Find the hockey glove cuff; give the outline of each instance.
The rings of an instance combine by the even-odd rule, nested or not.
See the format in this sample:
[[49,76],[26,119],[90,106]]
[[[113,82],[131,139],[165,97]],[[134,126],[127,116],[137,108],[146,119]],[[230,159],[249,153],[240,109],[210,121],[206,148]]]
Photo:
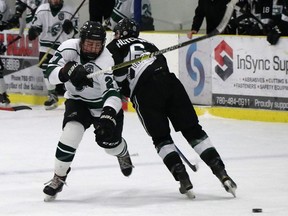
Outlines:
[[112,107],[106,106],[105,108],[104,106],[102,113],[100,117],[99,122],[94,132],[96,136],[96,141],[97,143],[102,142],[111,142],[113,139],[114,134],[116,127],[116,112]]

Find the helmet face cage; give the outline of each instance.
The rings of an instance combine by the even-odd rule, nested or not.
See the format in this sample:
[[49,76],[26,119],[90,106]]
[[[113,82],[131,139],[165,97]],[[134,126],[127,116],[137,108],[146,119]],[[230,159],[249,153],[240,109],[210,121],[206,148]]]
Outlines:
[[52,4],[52,1],[50,0],[48,1],[50,6],[51,10],[60,10],[62,8],[63,4],[63,0],[61,0],[57,3],[56,4]]
[[[81,53],[84,58],[92,59],[96,59],[102,52],[104,48],[106,39],[106,32],[102,25],[98,22],[92,21],[88,21],[84,23],[80,30],[80,41]],[[82,50],[82,45],[85,41],[86,39],[103,41],[102,42],[102,48],[100,52],[98,54],[94,53],[84,53]]]
[[119,38],[124,38],[133,37],[137,38],[139,35],[139,27],[137,23],[132,19],[125,18],[121,20],[120,20],[115,27],[113,31],[114,31],[116,36],[117,34]]

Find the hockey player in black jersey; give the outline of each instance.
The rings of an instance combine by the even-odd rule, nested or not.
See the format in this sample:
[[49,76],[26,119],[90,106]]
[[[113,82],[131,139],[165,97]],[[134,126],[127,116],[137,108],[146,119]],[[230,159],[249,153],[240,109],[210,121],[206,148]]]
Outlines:
[[[203,161],[210,167],[213,173],[221,182],[227,192],[232,193],[235,197],[236,184],[228,175],[225,169],[225,166],[218,152],[212,145],[208,136],[199,123],[198,118],[191,102],[181,82],[177,78],[174,73],[170,72],[165,58],[162,54],[146,60],[136,63],[129,67],[120,69],[114,71],[114,75],[116,80],[122,88],[122,93],[129,96],[138,115],[140,120],[148,134],[152,139],[158,154],[162,158],[164,163],[174,177],[176,181],[180,181],[180,192],[184,193],[193,188],[188,175],[176,149],[172,138],[170,134],[169,119],[176,131],[180,131],[191,146],[200,156]],[[116,64],[136,58],[146,52],[154,52],[158,50],[155,45],[145,40],[138,37],[139,33],[139,29],[136,23],[130,19],[123,19],[114,27],[115,39],[106,46],[112,54]]]

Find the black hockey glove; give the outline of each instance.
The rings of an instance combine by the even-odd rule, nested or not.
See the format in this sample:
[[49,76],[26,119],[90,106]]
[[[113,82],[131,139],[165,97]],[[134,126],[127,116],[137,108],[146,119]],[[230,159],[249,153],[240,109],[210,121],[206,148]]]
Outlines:
[[4,30],[8,29],[7,23],[6,22],[2,22],[0,26],[0,32],[2,32]]
[[72,31],[74,27],[73,28],[73,24],[70,20],[66,19],[63,24],[62,26],[63,30],[66,34],[70,34]]
[[7,48],[1,41],[0,43],[0,55],[2,55],[6,52]]
[[93,87],[93,80],[86,77],[89,74],[83,66],[74,61],[71,61],[67,63],[66,64],[60,71],[59,74],[59,78],[61,82],[67,82],[69,79],[73,85],[77,88],[78,88],[82,89],[84,86],[88,86]]
[[8,20],[6,20],[8,21],[6,22],[10,24],[5,28],[7,29],[16,28],[14,27],[19,27],[19,19],[21,16],[22,15],[18,12],[17,12]]
[[120,92],[122,96],[123,95],[126,97],[130,97],[131,89],[130,91],[129,83],[127,79],[126,79],[120,83],[118,81],[117,83],[120,88]]
[[111,107],[108,106],[104,107],[99,120],[99,123],[95,129],[94,134],[95,132],[96,138],[96,142],[110,142],[113,138],[114,133],[116,128],[116,121],[115,116],[116,118],[116,111]]
[[41,28],[33,26],[29,29],[28,34],[28,39],[31,40],[35,40],[39,35],[42,31]]
[[274,27],[274,28],[271,29],[267,34],[267,41],[272,45],[276,45],[280,37],[280,33],[278,29]]
[[2,21],[1,25],[0,26],[0,31],[7,30],[17,27],[19,26],[15,25],[14,25],[10,23]]

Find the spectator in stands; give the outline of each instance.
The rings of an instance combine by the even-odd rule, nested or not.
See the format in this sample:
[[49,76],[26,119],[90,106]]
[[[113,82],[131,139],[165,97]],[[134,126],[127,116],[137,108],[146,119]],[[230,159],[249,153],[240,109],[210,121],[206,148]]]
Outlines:
[[236,9],[234,14],[228,25],[233,29],[234,29],[236,34],[241,35],[262,35],[263,33],[262,23],[258,23],[261,21],[257,21],[258,18],[253,14],[252,13],[253,4],[253,0],[239,0],[239,1],[236,5]]
[[90,20],[102,23],[105,20],[109,18],[110,18],[112,11],[115,5],[115,0],[89,0],[89,8]]
[[[39,48],[39,60],[44,62],[40,66],[43,71],[45,83],[48,91],[48,99],[44,103],[45,109],[48,110],[55,109],[58,104],[58,94],[56,90],[56,86],[49,83],[48,78],[49,74],[47,74],[46,70],[48,63],[54,52],[58,47],[61,43],[73,37],[78,31],[78,14],[73,17],[71,16],[75,13],[76,9],[62,0],[48,0],[49,3],[46,3],[39,6],[36,12],[32,22],[31,27],[28,32],[28,40],[35,40],[39,36],[40,47]],[[45,55],[47,51],[49,53],[44,61],[42,59]]]
[[267,40],[271,45],[275,45],[278,41],[281,36],[288,36],[288,14],[287,1],[283,0],[275,0],[277,1],[269,0],[265,1],[253,0],[242,0],[242,2],[238,9],[236,18],[233,21],[233,25],[236,26],[238,34],[249,35],[267,35]]
[[151,4],[150,0],[116,0],[116,3],[111,15],[111,16],[107,21],[106,19],[106,24],[109,29],[113,30],[115,26],[118,22],[124,18],[127,18],[135,20],[140,27],[140,31],[144,31],[155,30],[154,24],[154,20],[152,16],[151,8]]
[[226,8],[227,3],[231,1],[229,0],[198,0],[198,5],[196,9],[195,8],[195,13],[192,24],[191,31],[187,32],[187,36],[190,40],[192,38],[193,34],[197,34],[199,31],[205,18],[206,22],[206,32],[207,34],[214,30],[219,24],[221,21],[224,15]]
[[288,36],[288,4],[287,0],[269,0],[263,1],[255,0],[253,1],[254,7],[254,11],[255,16],[259,17],[263,25],[263,34],[267,36],[267,40],[270,44],[274,45],[277,43],[280,36]]
[[[11,103],[6,92],[7,88],[6,84],[5,83],[3,75],[4,65],[1,59],[0,60],[0,106],[6,106]],[[7,0],[0,0],[0,24],[1,26],[0,31],[4,30],[7,27],[6,22],[8,18],[10,15],[10,9],[6,1]],[[0,55],[3,55],[6,51],[6,46],[2,43],[4,42],[0,42]]]
[[[33,18],[38,7],[42,4],[47,2],[47,0],[16,0],[15,7],[15,12],[11,19],[7,20],[9,24],[14,26],[14,27],[19,25],[19,19],[26,10],[26,18],[26,20],[25,18],[26,24],[30,24]],[[25,9],[29,9],[27,10]]]

